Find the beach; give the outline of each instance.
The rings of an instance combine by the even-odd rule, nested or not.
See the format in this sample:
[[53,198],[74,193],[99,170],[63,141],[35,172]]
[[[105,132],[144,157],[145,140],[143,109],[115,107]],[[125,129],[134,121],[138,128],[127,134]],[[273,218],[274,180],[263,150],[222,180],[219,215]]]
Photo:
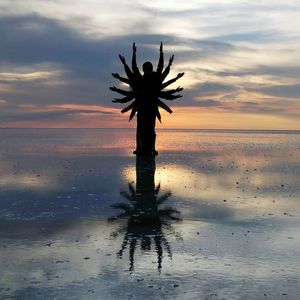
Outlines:
[[157,130],[157,154],[156,158],[138,158],[131,153],[135,147],[135,131],[131,129],[0,129],[0,261],[1,265],[0,284],[0,299],[299,299],[300,291],[300,131],[185,130]]

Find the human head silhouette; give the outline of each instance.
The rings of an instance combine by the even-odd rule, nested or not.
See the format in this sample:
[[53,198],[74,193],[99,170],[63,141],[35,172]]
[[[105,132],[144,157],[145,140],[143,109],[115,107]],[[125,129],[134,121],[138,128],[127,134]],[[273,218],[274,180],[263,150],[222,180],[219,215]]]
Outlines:
[[151,62],[148,61],[144,63],[143,66],[143,71],[145,75],[149,74],[153,72],[153,66]]

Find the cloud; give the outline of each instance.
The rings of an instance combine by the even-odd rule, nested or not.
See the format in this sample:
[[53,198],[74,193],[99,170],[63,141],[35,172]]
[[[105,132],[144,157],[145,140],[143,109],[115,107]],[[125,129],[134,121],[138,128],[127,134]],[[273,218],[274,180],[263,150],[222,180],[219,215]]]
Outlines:
[[208,100],[198,101],[197,102],[197,106],[204,107],[216,107],[223,106],[223,104],[219,101],[218,101],[211,99],[206,99]]
[[[35,15],[16,16],[4,17],[0,20],[0,33],[2,40],[0,47],[1,53],[0,60],[3,66],[7,65],[8,69],[0,73],[0,84],[6,84],[6,91],[2,92],[2,97],[10,99],[11,103],[19,104],[25,102],[30,104],[77,103],[111,105],[112,93],[108,91],[108,86],[114,81],[109,73],[121,70],[122,74],[122,68],[117,57],[119,51],[124,53],[130,62],[131,41],[138,41],[138,59],[140,63],[146,58],[156,62],[158,58],[158,41],[164,40],[170,45],[185,45],[190,43],[185,39],[181,39],[170,36],[158,35],[153,34],[124,36],[114,39],[105,38],[101,39],[92,39],[75,30],[71,27],[60,21]],[[188,59],[199,56],[210,56],[222,52],[231,51],[233,47],[223,42],[205,41],[192,42],[191,52],[189,51]],[[219,90],[220,86],[209,83],[200,86],[200,94],[206,93],[211,94],[213,89]],[[184,49],[176,53],[176,61],[179,63],[187,59],[185,55],[186,51]],[[18,72],[15,70],[23,70],[27,71]]]
[[42,107],[35,105],[20,105],[16,106],[7,104],[2,108],[5,113],[0,115],[0,122],[7,121],[12,121],[16,120],[21,121],[52,121],[59,120],[65,118],[73,118],[80,115],[100,116],[107,115],[107,116],[118,115],[120,114],[119,110],[101,106],[96,106],[71,104],[53,105],[47,105]]
[[25,82],[30,81],[45,80],[49,81],[49,79],[56,78],[60,75],[59,71],[38,71],[36,72],[17,73],[9,72],[4,72],[0,73],[0,83],[4,84],[8,83],[17,82]]
[[264,94],[270,95],[276,97],[280,97],[295,98],[300,100],[300,84],[296,84],[292,85],[276,85],[257,88],[255,90],[260,92]]
[[[35,15],[24,16],[6,17],[0,19],[0,33],[2,40],[0,47],[1,53],[1,61],[22,65],[35,64],[46,62],[50,62],[60,64],[67,65],[71,68],[77,68],[82,71],[87,70],[87,66],[92,66],[98,63],[102,67],[107,68],[111,61],[106,58],[110,53],[112,41],[105,42],[89,40],[85,38],[74,30],[53,19],[45,18]],[[92,67],[92,72],[96,69]]]
[[[0,99],[7,101],[0,106],[10,104],[14,109],[14,114],[9,114],[8,110],[1,110],[0,115],[8,114],[13,119],[27,113],[22,110],[21,105],[44,107],[64,104],[114,106],[111,102],[114,96],[107,88],[117,82],[109,75],[113,72],[124,73],[116,55],[123,53],[130,63],[131,43],[135,41],[138,47],[138,62],[140,66],[146,59],[157,63],[159,41],[165,41],[165,59],[174,52],[175,62],[170,77],[185,70],[186,74],[178,84],[184,87],[183,98],[169,103],[175,106],[197,106],[206,109],[245,111],[259,114],[261,110],[270,113],[280,114],[279,108],[284,104],[266,104],[265,100],[276,101],[281,98],[287,100],[292,107],[282,113],[291,113],[298,105],[290,99],[297,99],[299,92],[299,79],[300,72],[298,48],[300,44],[294,24],[298,20],[294,2],[282,3],[276,0],[276,5],[267,3],[241,3],[235,0],[229,1],[192,1],[187,4],[179,1],[162,3],[158,1],[147,3],[140,1],[112,1],[102,4],[95,0],[89,0],[85,3],[75,2],[70,5],[69,1],[61,0],[52,2],[35,0],[28,3],[19,0],[9,1],[3,0],[0,5]],[[44,114],[46,120],[55,119],[54,113]],[[31,118],[42,118],[43,112],[39,116],[34,113]],[[61,118],[70,116],[59,112]],[[80,114],[93,114],[83,110]]]

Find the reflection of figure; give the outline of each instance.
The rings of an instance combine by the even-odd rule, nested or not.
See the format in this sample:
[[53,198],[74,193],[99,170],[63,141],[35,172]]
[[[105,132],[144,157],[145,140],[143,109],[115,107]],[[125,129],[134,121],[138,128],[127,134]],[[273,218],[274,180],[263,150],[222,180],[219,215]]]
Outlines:
[[111,74],[116,78],[125,83],[130,85],[131,91],[127,91],[114,87],[116,86],[110,87],[110,89],[126,97],[113,100],[113,102],[125,103],[135,99],[131,104],[122,110],[122,113],[131,110],[130,117],[130,121],[134,116],[137,111],[137,137],[135,154],[150,155],[157,154],[155,147],[155,122],[156,116],[161,122],[161,117],[158,106],[172,114],[172,110],[158,98],[173,100],[183,96],[175,93],[182,91],[184,89],[180,87],[176,89],[165,91],[163,89],[183,76],[185,73],[180,73],[174,78],[164,83],[163,82],[169,73],[174,59],[174,55],[170,57],[169,63],[165,70],[163,70],[164,66],[163,45],[160,45],[160,53],[159,62],[155,73],[153,70],[153,66],[151,62],[145,62],[143,65],[143,76],[140,72],[137,66],[136,59],[136,48],[135,43],[133,43],[132,66],[132,71],[128,66],[124,57],[120,55],[120,59],[124,67],[127,78],[121,77],[118,73]]
[[[111,221],[126,218],[128,223],[124,229],[125,233],[120,251],[118,252],[118,256],[122,258],[124,250],[129,247],[130,271],[134,270],[134,257],[135,251],[139,243],[142,250],[151,250],[152,243],[154,244],[158,259],[158,270],[160,271],[162,264],[163,252],[165,248],[170,258],[172,254],[170,246],[164,234],[163,229],[173,231],[171,221],[180,221],[178,210],[169,207],[161,208],[159,207],[171,196],[170,192],[164,194],[159,197],[160,188],[159,184],[156,188],[154,183],[155,165],[154,157],[144,157],[138,156],[136,166],[136,190],[130,183],[129,186],[130,193],[123,191],[120,194],[130,202],[128,203],[118,203],[111,206],[123,211],[116,216],[109,219]],[[114,236],[119,235],[116,232]]]

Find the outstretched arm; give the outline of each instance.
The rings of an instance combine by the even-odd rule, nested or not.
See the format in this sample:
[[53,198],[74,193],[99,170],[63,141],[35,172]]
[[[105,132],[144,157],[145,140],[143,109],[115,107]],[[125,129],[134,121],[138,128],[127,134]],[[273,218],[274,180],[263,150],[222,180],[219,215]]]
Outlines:
[[117,79],[123,82],[128,84],[129,86],[131,84],[129,79],[127,78],[122,77],[117,73],[112,73],[112,76]]
[[177,87],[176,89],[166,90],[168,91],[164,91],[161,93],[168,94],[173,94],[179,92],[180,92],[184,89],[181,87]]
[[132,95],[132,91],[127,91],[117,88],[114,86],[109,88],[110,90],[118,93],[125,96],[130,96]]
[[180,98],[183,96],[180,94],[175,95],[175,93],[182,91],[183,89],[182,87],[178,87],[178,88],[166,91],[162,91],[159,93],[159,97],[167,100],[173,100],[179,98]]
[[136,47],[134,42],[133,45],[132,60],[132,68],[133,74],[137,76],[141,76],[141,74],[138,68],[136,60]]
[[161,76],[161,81],[163,82],[165,78],[166,78],[170,71],[170,68],[172,64],[174,59],[174,55],[172,55],[169,60],[169,61],[168,65],[164,71]]
[[173,83],[183,76],[185,73],[178,73],[176,77],[162,84],[161,89],[163,89],[169,85]]
[[121,110],[122,113],[124,113],[134,108],[136,108],[136,101],[133,102],[128,106]]
[[119,57],[124,67],[126,74],[129,79],[132,79],[133,77],[133,73],[130,69],[126,62],[125,57],[121,55],[119,55]]
[[117,99],[116,97],[113,101],[112,99],[112,102],[117,103],[126,103],[132,100],[134,97],[133,93],[131,93],[131,94],[123,98]]
[[176,95],[164,92],[160,92],[162,93],[159,93],[159,97],[167,100],[172,100],[177,99],[183,97],[181,96],[183,95],[179,94]]
[[159,74],[161,74],[163,70],[164,64],[164,59],[163,48],[163,44],[161,41],[160,48],[160,52],[159,61],[156,72]]

